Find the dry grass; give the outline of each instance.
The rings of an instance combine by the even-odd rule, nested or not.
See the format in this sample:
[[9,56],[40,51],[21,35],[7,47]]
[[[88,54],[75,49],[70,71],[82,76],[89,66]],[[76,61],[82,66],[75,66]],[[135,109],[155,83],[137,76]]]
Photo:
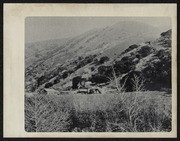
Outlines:
[[58,98],[55,96],[47,95],[43,95],[42,94],[38,95],[34,95],[33,97],[25,97],[25,130],[28,132],[55,132],[53,131],[60,132],[65,132],[69,131],[72,123],[71,118],[71,98],[66,96],[61,98],[56,99]]
[[[171,97],[162,96],[159,91],[155,92],[138,92],[124,93],[123,100],[121,94],[113,93],[86,95],[79,94],[73,95],[66,95],[52,96],[48,95],[42,96],[43,95],[38,95],[31,97],[26,97],[25,102],[26,131],[31,132],[167,132],[171,131]],[[136,102],[133,101],[136,99]]]

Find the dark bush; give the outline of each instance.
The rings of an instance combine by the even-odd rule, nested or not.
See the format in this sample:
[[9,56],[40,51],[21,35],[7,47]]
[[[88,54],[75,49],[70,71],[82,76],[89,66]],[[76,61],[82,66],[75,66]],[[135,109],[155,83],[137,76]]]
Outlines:
[[80,76],[76,76],[78,77],[74,77],[72,80],[72,89],[78,89],[78,85],[81,81],[82,77]]
[[151,53],[152,53],[153,49],[151,47],[147,46],[145,46],[141,47],[141,48],[138,52],[142,57],[146,57],[147,56]]
[[171,34],[172,30],[168,30],[168,31],[161,33],[161,36],[164,36],[171,37],[172,32]]
[[106,56],[104,56],[100,58],[99,63],[102,64],[105,62],[109,61],[109,58]]
[[45,78],[45,76],[41,76],[41,77],[37,79],[37,83],[39,87],[41,84],[43,84],[44,81],[43,81]]
[[74,73],[75,70],[73,69],[71,69],[67,72],[70,74]]
[[79,55],[78,60],[82,60],[84,58],[80,56]]
[[75,69],[77,70],[78,69],[85,66],[86,65],[92,62],[94,58],[96,55],[90,55],[86,57],[80,61],[79,62],[76,67]]
[[76,70],[84,66],[86,64],[80,63],[75,67]]
[[54,80],[53,84],[56,84],[60,82],[60,77],[58,77]]
[[93,62],[95,65],[99,65],[99,62],[97,58],[96,57],[93,61]]
[[107,76],[98,74],[92,75],[92,78],[90,80],[91,82],[96,84],[105,83],[109,82],[109,80]]
[[169,52],[165,52],[165,51],[166,50],[162,49],[158,51],[155,56],[156,56],[161,59],[162,59],[166,56],[170,56]]
[[131,92],[134,91],[133,87],[132,80],[134,77],[134,75],[139,76],[143,75],[141,73],[136,71],[131,71],[133,72],[128,73],[128,75],[127,75],[120,80],[120,84],[124,84],[125,82],[125,88],[127,92]]
[[123,57],[121,61],[116,61],[114,66],[115,70],[115,71],[118,75],[129,72],[129,71],[134,70],[135,66],[134,62],[128,57],[124,57],[124,59]]
[[170,58],[166,60],[165,58],[161,58],[163,59],[159,62],[153,63],[154,64],[150,63],[149,62],[148,67],[145,68],[142,73],[143,73],[144,77],[147,79],[148,85],[147,85],[149,90],[161,90],[161,88],[171,88],[171,60]]
[[100,75],[104,75],[110,77],[108,76],[112,76],[112,67],[110,66],[101,66],[98,68],[98,72]]
[[94,71],[96,69],[93,67],[91,67],[91,71]]
[[129,60],[131,58],[127,56],[124,57],[120,60],[124,62],[125,62]]
[[134,44],[135,45],[128,46],[130,47],[126,49],[123,53],[126,53],[136,48],[138,48],[138,45]]
[[88,55],[90,56],[85,57],[84,62],[91,63],[93,61],[94,57],[93,55]]
[[53,86],[52,82],[49,82],[45,84],[45,88],[49,88]]
[[61,72],[67,68],[61,67],[57,67],[59,68],[55,68],[54,70],[47,72],[43,75],[38,78],[37,77],[37,81],[38,87],[43,84],[47,82],[51,79],[58,76],[60,72]]
[[68,72],[67,71],[62,74],[62,78],[64,79],[68,77]]
[[75,122],[73,122],[75,127],[78,128],[80,128],[81,131],[84,127],[85,128],[90,127],[92,123],[91,114],[93,113],[85,112],[76,112],[73,118],[75,119],[73,121]]
[[137,48],[139,46],[135,44],[128,47],[131,49],[131,50]]
[[137,53],[136,58],[141,59],[142,57],[139,53],[138,55]]

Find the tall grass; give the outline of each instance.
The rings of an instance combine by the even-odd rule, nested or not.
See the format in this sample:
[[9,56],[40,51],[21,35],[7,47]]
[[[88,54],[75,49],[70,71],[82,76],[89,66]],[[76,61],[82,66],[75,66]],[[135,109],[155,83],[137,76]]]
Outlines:
[[[167,132],[171,131],[171,101],[170,97],[163,97],[157,94],[158,92],[134,92],[130,93],[124,93],[124,97],[123,102],[120,94],[114,94],[110,93],[93,95],[83,95],[79,94],[75,95],[63,95],[59,96],[53,95],[37,95],[30,97],[25,97],[25,130],[29,132]],[[135,96],[136,98],[136,102],[134,102]]]
[[109,94],[107,90],[105,94],[87,95],[75,94],[63,95],[59,95],[37,94],[31,97],[25,97],[25,130],[29,132],[167,132],[171,131],[171,97],[167,97],[159,95],[158,92],[150,92],[144,91],[143,83],[146,81],[135,75],[132,80],[132,84],[134,88],[134,92],[130,92],[128,93],[124,91],[124,85],[119,85],[117,80],[118,78],[114,75],[115,84],[118,91]]
[[70,97],[66,97],[58,98],[57,100],[57,97],[49,95],[45,95],[39,94],[40,95],[35,95],[31,97],[25,97],[25,130],[28,132],[55,132],[53,131],[62,132],[68,132],[70,129],[72,122],[71,115],[71,111],[72,105],[70,99]]
[[[148,132],[167,131],[171,131],[171,116],[170,105],[165,101],[161,98],[155,99],[150,98],[148,93],[144,94],[145,93],[126,93],[124,102],[121,101],[120,95],[114,94],[93,96],[88,98],[89,100],[83,97],[77,99],[79,100],[74,101],[74,104],[76,112],[76,116],[78,123],[77,127],[77,131],[100,132]],[[133,102],[136,95],[136,103]],[[163,108],[166,106],[167,108]]]

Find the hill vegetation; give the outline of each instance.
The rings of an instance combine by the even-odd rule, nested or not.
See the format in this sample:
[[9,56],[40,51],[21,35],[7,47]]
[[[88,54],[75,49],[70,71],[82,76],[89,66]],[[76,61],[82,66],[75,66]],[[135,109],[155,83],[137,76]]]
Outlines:
[[159,33],[159,37],[156,36],[157,32],[155,28],[145,24],[134,22],[122,22],[106,28],[93,30],[72,38],[59,40],[54,40],[28,44],[26,49],[25,92],[25,130],[28,132],[170,132],[172,119],[171,110],[171,30]]
[[[38,61],[34,66],[26,67],[26,90],[30,92],[34,92],[37,88],[41,86],[47,88],[57,88],[62,90],[66,90],[72,86],[72,81],[73,77],[79,76],[88,75],[88,80],[92,81],[96,84],[109,82],[113,77],[114,72],[123,84],[126,79],[125,87],[127,91],[132,91],[132,86],[130,81],[134,75],[141,75],[142,79],[146,79],[145,86],[146,90],[154,90],[171,89],[171,29],[169,31],[162,33],[160,37],[155,40],[142,43],[136,44],[131,45],[115,57],[109,57],[102,54],[91,54],[87,56],[80,56],[72,58],[61,64],[56,64],[54,67],[55,59],[48,63],[46,59],[41,65]],[[50,64],[48,67],[45,63]]]

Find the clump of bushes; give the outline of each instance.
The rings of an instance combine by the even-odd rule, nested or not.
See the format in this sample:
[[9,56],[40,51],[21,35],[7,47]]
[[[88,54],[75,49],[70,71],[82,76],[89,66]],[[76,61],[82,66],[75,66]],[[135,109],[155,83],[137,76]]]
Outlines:
[[58,79],[62,77],[58,74],[64,70],[66,69],[62,67],[57,67],[59,68],[55,68],[54,70],[46,72],[45,74],[37,78],[38,87],[43,84],[47,82],[51,79],[56,77],[60,77]]
[[146,45],[146,46],[141,47],[141,48],[138,52],[139,55],[143,58],[147,56],[155,50],[151,47]]
[[135,63],[132,61],[133,60],[128,57],[123,57],[120,61],[116,61],[114,67],[115,70],[118,75],[126,73],[132,70],[134,70],[135,67]]
[[110,60],[109,57],[105,56],[102,56],[102,57],[98,59],[99,58],[95,58],[93,61],[94,64],[96,65],[100,65]]
[[88,55],[90,56],[86,56],[83,60],[82,56],[80,60],[79,58],[79,61],[75,69],[77,70],[78,69],[85,66],[86,65],[92,62],[93,62],[93,61],[96,56],[97,55]]
[[124,54],[134,49],[140,47],[138,45],[134,44],[135,45],[128,46],[130,47],[126,49],[122,54]]

